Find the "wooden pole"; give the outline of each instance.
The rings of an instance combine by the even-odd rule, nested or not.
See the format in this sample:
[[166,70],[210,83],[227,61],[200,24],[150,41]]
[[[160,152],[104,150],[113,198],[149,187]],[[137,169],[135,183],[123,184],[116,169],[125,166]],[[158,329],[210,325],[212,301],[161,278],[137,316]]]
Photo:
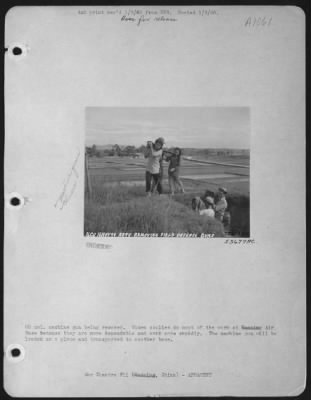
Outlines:
[[88,155],[86,151],[85,154],[85,171],[86,187],[89,200],[90,199],[92,198],[92,189],[90,177],[89,172]]

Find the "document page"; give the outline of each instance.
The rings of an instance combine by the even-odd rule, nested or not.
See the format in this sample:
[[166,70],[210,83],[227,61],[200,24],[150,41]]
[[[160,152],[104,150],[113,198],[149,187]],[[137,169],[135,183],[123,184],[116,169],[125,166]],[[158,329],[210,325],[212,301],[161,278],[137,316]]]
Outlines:
[[4,316],[4,381],[6,393],[16,397],[297,396],[304,391],[306,377],[305,142],[305,13],[295,6],[22,6],[9,9],[5,22],[5,162]]

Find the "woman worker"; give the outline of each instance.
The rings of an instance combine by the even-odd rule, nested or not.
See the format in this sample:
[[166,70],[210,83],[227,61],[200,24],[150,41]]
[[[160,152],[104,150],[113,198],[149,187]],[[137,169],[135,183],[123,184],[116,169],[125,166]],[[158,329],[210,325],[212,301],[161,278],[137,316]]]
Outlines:
[[147,160],[146,165],[146,171],[145,175],[146,185],[146,192],[149,197],[153,191],[154,193],[155,188],[160,195],[162,192],[161,177],[162,179],[162,155],[163,151],[162,150],[164,143],[164,138],[160,137],[153,143],[150,141],[147,142],[147,148],[144,155]]
[[174,195],[174,190],[179,188],[182,193],[184,193],[184,188],[182,183],[179,177],[180,169],[181,148],[176,147],[171,155],[167,157],[167,161],[169,161],[168,171],[168,175],[169,185],[171,195]]

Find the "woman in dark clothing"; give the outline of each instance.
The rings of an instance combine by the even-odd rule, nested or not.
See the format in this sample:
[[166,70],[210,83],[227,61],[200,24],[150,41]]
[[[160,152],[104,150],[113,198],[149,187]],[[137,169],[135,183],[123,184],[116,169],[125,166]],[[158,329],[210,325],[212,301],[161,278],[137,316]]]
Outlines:
[[173,196],[174,194],[174,190],[178,190],[178,187],[183,194],[184,192],[184,188],[182,183],[179,177],[180,169],[181,149],[177,147],[173,150],[175,151],[170,155],[168,159],[169,163],[168,170],[168,176],[170,192]]

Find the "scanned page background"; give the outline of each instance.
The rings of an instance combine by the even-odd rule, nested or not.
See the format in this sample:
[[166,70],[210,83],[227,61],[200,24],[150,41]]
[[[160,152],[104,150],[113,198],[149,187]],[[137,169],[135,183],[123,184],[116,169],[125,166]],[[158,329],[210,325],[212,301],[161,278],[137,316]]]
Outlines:
[[[294,7],[215,7],[216,14],[205,16],[180,15],[175,22],[152,21],[141,24],[121,21],[121,15],[89,14],[89,10],[105,10],[105,8],[75,7],[19,7],[9,10],[6,19],[5,103],[5,195],[16,192],[29,199],[23,207],[14,209],[5,203],[5,348],[14,343],[25,347],[25,358],[20,362],[5,361],[5,388],[13,396],[41,396],[192,395],[296,395],[303,390],[305,378],[305,196],[304,156],[305,142],[304,15],[301,9]],[[83,236],[85,110],[89,106],[163,106],[245,106],[251,108],[251,235],[256,243],[248,245],[226,245],[223,239],[105,238],[92,240],[113,245],[111,249],[102,250],[85,247],[88,239]],[[24,341],[26,324],[175,325],[275,325],[276,336],[266,337],[231,337],[181,338],[171,343],[58,343]],[[119,378],[86,377],[85,372],[122,371],[144,372],[183,371],[213,372],[212,378],[177,379]],[[54,206],[63,188],[64,182],[77,156],[78,184],[69,203],[61,210]],[[264,17],[273,19],[269,26],[245,26],[247,18]],[[15,58],[9,49],[15,43],[25,45],[26,54]]]

